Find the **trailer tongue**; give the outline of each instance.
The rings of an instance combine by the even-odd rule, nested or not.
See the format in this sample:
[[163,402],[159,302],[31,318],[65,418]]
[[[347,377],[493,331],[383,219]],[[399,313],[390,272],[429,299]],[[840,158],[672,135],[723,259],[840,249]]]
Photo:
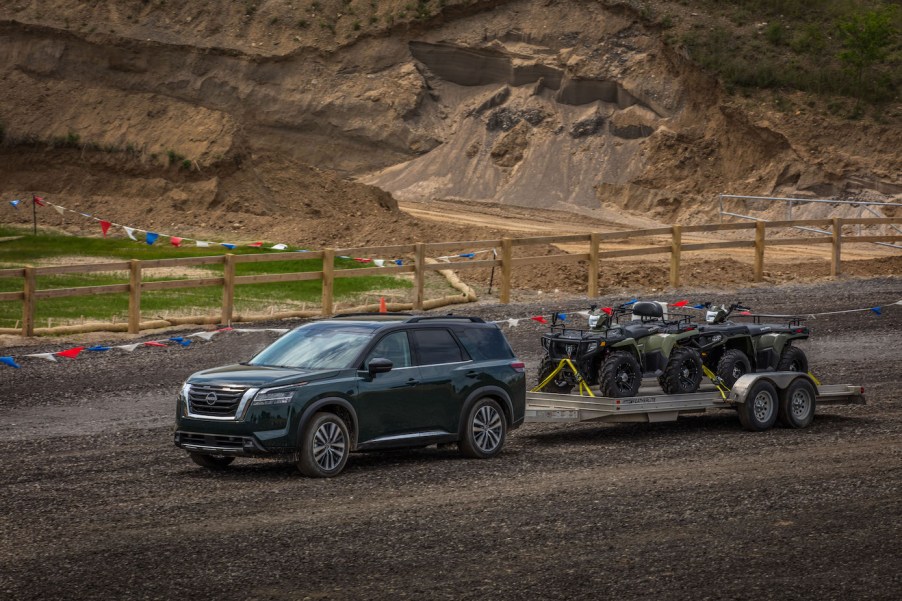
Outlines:
[[800,428],[810,424],[814,416],[816,404],[864,404],[863,387],[850,385],[816,385],[808,375],[795,372],[765,372],[743,375],[726,395],[713,388],[692,394],[666,395],[649,388],[649,393],[626,398],[593,397],[533,392],[527,392],[526,422],[568,422],[591,421],[618,422],[657,422],[674,421],[681,415],[702,413],[709,409],[736,409],[745,429],[760,431],[770,427],[778,420],[786,426]]

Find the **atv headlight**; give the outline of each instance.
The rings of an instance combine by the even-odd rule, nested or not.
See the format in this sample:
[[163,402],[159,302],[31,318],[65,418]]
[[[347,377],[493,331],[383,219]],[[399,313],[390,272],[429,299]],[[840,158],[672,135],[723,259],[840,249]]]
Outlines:
[[254,397],[251,405],[274,405],[290,403],[295,393],[299,387],[304,383],[285,387],[266,389],[261,389]]
[[542,337],[541,341],[543,348],[548,349],[550,345],[550,341],[548,338]]
[[598,342],[591,342],[587,344],[586,353],[590,353],[594,351],[598,348]]

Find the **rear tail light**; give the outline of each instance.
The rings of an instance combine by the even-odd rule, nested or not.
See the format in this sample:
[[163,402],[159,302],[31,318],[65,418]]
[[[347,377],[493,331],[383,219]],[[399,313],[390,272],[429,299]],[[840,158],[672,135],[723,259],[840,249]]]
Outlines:
[[525,372],[525,365],[524,363],[519,361],[515,361],[510,364],[511,367],[516,371],[521,373]]

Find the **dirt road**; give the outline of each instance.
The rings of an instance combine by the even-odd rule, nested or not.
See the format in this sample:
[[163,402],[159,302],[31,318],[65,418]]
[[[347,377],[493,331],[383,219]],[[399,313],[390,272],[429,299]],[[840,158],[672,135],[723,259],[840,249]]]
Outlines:
[[[896,599],[902,584],[902,397],[901,306],[886,309],[881,317],[866,311],[811,320],[814,335],[806,346],[813,368],[828,382],[864,382],[869,405],[823,408],[811,429],[795,431],[778,428],[757,435],[742,431],[734,414],[725,411],[653,425],[528,425],[513,433],[502,456],[490,461],[463,460],[453,448],[354,455],[342,477],[330,480],[306,480],[287,464],[239,459],[228,472],[213,475],[195,466],[170,441],[178,385],[191,371],[247,357],[273,339],[272,333],[232,334],[186,348],[140,349],[131,354],[93,354],[55,364],[28,360],[21,370],[0,369],[0,480],[0,599],[687,599]],[[731,293],[761,311],[810,313],[885,304],[902,298],[902,279],[849,280],[810,287],[771,287]],[[495,320],[583,308],[586,301],[549,301],[544,305],[473,305],[465,311]],[[541,326],[527,319],[503,329],[535,378]],[[2,355],[64,348],[49,342],[39,347],[6,348]],[[681,295],[727,301],[711,291]]]

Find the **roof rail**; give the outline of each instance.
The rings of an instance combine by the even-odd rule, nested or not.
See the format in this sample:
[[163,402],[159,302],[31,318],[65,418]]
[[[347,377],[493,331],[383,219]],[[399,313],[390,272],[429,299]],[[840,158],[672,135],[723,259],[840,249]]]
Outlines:
[[481,317],[449,315],[445,315],[443,316],[419,316],[413,317],[407,320],[407,323],[416,323],[424,321],[437,320],[463,320],[475,323],[486,323]]
[[371,320],[375,319],[388,320],[402,320],[413,315],[409,313],[395,313],[373,312],[358,312],[354,313],[333,314],[330,319],[348,319],[365,317]]

